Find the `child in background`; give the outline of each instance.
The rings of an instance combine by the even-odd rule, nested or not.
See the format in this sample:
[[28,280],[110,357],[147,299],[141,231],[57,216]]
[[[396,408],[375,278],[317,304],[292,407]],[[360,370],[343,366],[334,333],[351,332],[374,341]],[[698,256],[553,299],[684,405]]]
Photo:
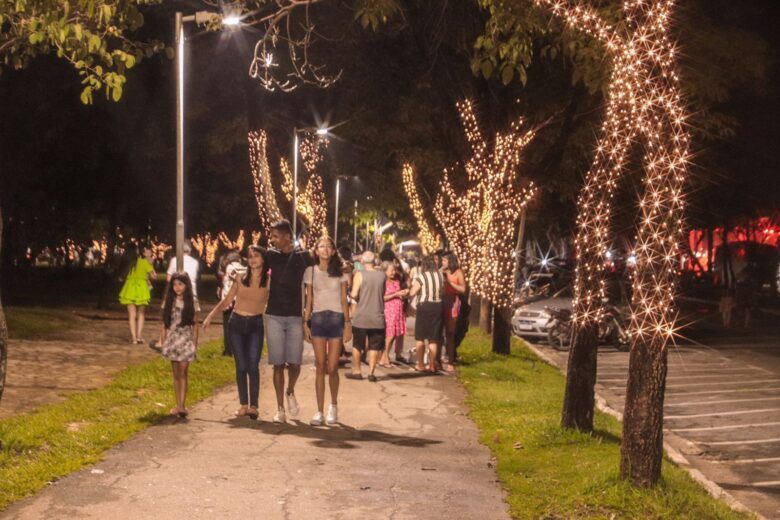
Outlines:
[[195,359],[198,336],[198,330],[195,321],[194,299],[192,285],[189,276],[185,273],[176,273],[172,276],[166,292],[163,311],[163,327],[161,335],[161,352],[164,357],[171,361],[174,383],[176,405],[169,413],[184,418],[189,414],[185,406],[188,381],[188,364]]

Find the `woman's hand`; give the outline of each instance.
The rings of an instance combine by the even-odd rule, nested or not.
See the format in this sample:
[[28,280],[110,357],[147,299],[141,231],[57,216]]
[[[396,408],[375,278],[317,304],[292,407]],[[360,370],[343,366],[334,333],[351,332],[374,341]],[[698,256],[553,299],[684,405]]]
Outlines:
[[207,316],[202,323],[203,332],[206,333],[208,328],[210,324],[210,316]]
[[346,322],[344,326],[343,339],[343,343],[346,343],[352,340],[352,326],[351,322]]
[[307,342],[311,343],[312,341],[312,337],[311,330],[308,324],[308,320],[304,322],[304,326],[303,324],[304,332],[304,338]]
[[409,289],[404,289],[398,292],[401,298],[403,298],[407,297],[409,293]]

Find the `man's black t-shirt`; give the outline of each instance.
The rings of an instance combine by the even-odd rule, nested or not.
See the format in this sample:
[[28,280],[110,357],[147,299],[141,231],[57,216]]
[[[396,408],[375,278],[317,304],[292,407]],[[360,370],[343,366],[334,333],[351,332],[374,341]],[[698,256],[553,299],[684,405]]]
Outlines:
[[267,254],[267,260],[271,273],[271,280],[269,297],[266,314],[277,316],[302,316],[302,280],[305,269],[310,265],[314,265],[315,261],[308,251],[297,251],[289,253],[283,253],[276,249],[268,249]]

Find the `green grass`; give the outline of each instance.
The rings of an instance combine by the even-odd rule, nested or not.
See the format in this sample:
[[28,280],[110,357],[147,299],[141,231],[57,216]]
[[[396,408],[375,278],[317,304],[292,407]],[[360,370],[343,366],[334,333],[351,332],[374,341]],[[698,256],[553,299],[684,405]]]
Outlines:
[[[0,421],[0,509],[5,509],[10,503],[33,493],[50,482],[98,461],[105,450],[166,417],[169,409],[173,406],[173,393],[169,362],[162,358],[127,368],[118,374],[112,382],[98,389],[69,396],[64,402],[42,408],[33,413]],[[233,360],[221,356],[222,341],[212,341],[199,348],[197,361],[190,366],[188,404],[209,396],[218,388],[230,382],[234,376]]]
[[512,354],[507,357],[491,354],[490,337],[479,332],[471,332],[459,349],[463,362],[458,373],[467,390],[471,416],[481,430],[480,440],[490,448],[497,460],[497,472],[508,494],[508,500],[513,518],[545,519],[596,518],[744,519],[749,517],[733,511],[723,502],[712,498],[683,470],[665,459],[660,482],[654,490],[637,489],[618,478],[621,424],[614,418],[598,412],[595,418],[595,433],[590,435],[562,429],[559,425],[565,380],[557,370],[541,361],[517,339],[513,339]]
[[74,327],[76,322],[69,315],[67,311],[37,307],[5,307],[4,310],[10,337],[14,339],[40,339]]

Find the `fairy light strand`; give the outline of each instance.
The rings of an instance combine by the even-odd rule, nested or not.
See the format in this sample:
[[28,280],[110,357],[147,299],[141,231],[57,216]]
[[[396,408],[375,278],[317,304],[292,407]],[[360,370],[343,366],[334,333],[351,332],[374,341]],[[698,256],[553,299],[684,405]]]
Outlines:
[[259,220],[263,230],[268,234],[271,224],[282,218],[277,202],[271,179],[270,169],[267,157],[267,133],[263,130],[258,131],[250,131],[248,135],[249,149],[250,169],[253,179],[254,190]]
[[425,252],[430,253],[436,250],[439,246],[440,241],[438,235],[433,231],[426,218],[417,186],[415,176],[415,171],[413,165],[409,163],[404,163],[402,169],[402,175],[405,192],[417,224],[418,228],[418,235],[422,247]]
[[641,144],[643,151],[644,188],[639,205],[639,218],[635,250],[636,264],[633,279],[632,313],[630,331],[634,340],[649,341],[660,348],[665,348],[674,335],[677,316],[674,301],[674,283],[683,223],[684,189],[689,159],[690,140],[686,125],[686,110],[681,97],[674,46],[668,36],[675,0],[625,0],[622,7],[626,27],[621,32],[602,21],[596,11],[577,2],[557,0],[535,0],[537,5],[548,7],[570,27],[598,37],[605,44],[612,63],[606,113],[593,162],[578,201],[578,230],[575,244],[577,259],[574,307],[574,322],[580,327],[600,321],[603,310],[600,302],[605,295],[604,262],[608,246],[612,199],[617,182],[626,169],[629,150],[635,144]]
[[472,99],[457,103],[461,122],[472,152],[471,157],[464,165],[467,175],[467,186],[463,192],[457,194],[451,183],[449,171],[445,169],[434,206],[434,215],[444,230],[450,246],[458,257],[467,279],[475,292],[500,308],[507,308],[512,301],[514,264],[514,236],[517,223],[528,202],[535,196],[536,189],[531,182],[520,188],[517,176],[521,163],[522,152],[535,135],[535,131],[522,131],[523,119],[514,122],[507,133],[496,133],[491,147],[481,131]]

